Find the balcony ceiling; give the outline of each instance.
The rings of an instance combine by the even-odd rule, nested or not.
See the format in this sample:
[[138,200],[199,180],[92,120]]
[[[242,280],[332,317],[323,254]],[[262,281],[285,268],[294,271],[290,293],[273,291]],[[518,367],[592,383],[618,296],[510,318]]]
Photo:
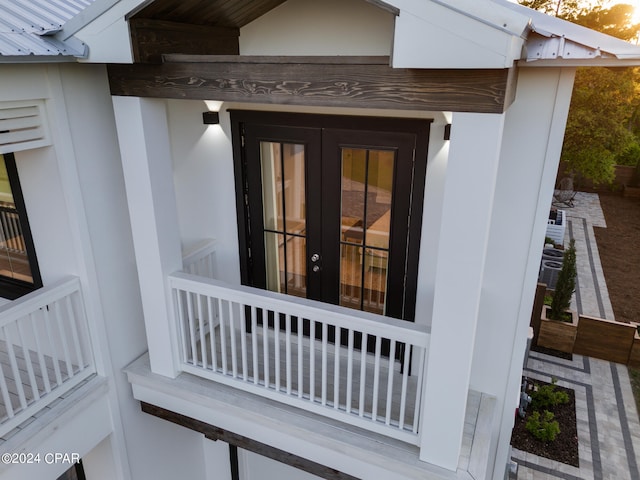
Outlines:
[[[154,0],[133,14],[130,18],[160,20],[217,27],[240,28],[248,24],[282,4],[288,0]],[[364,0],[396,15],[400,14],[398,9],[381,0]]]
[[212,1],[194,0],[156,0],[134,14],[131,18],[139,18],[170,21],[191,24],[220,27],[240,28],[255,20],[286,1],[287,0],[216,0]]

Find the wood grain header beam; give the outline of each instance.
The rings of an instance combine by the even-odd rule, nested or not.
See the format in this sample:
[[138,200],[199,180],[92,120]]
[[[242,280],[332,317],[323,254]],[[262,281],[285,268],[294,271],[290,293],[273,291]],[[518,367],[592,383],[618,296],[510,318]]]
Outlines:
[[111,95],[163,98],[213,100],[239,102],[317,106],[492,113],[502,113],[509,105],[515,75],[510,75],[510,69],[450,70],[396,69],[381,63],[380,57],[374,57],[369,61],[359,56],[351,63],[347,57],[332,61],[320,62],[312,58],[306,63],[299,56],[296,63],[290,63],[277,56],[271,61],[266,57],[251,57],[243,62],[241,56],[226,60],[217,56],[217,61],[168,62],[161,64],[113,64],[108,66]]
[[252,439],[186,416],[149,403],[141,402],[141,408],[143,412],[203,434],[208,439],[214,441],[220,440],[231,445],[244,449],[299,469],[325,479],[336,480],[358,480],[357,478],[332,468],[279,449]]
[[194,54],[210,53],[214,52],[218,54],[235,55],[239,54],[239,29],[186,24],[175,22],[146,19],[132,18],[129,22],[134,62],[139,63],[161,63],[163,54],[176,52]]

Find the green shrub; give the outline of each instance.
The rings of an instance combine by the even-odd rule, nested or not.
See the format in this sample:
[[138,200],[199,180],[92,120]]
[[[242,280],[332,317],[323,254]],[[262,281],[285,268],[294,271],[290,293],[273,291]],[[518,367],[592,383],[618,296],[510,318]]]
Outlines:
[[534,410],[545,410],[559,405],[569,403],[569,395],[565,392],[556,390],[555,384],[551,384],[549,385],[538,386],[531,394],[531,405]]
[[525,428],[536,438],[542,441],[551,442],[555,440],[560,431],[559,425],[558,421],[554,420],[554,414],[546,409],[542,414],[538,411],[534,411],[529,417],[526,423]]
[[621,165],[632,166],[636,166],[640,160],[640,145],[635,142],[630,144],[622,153],[615,156],[616,164]]

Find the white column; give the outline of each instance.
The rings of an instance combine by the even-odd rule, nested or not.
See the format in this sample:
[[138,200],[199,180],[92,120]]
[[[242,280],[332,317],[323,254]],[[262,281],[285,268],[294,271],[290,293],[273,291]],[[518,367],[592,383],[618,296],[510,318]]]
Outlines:
[[422,406],[420,456],[421,460],[456,471],[462,439],[483,274],[504,121],[504,115],[459,113],[453,115],[451,135],[442,202],[442,217],[436,262],[435,287],[433,303],[431,338]]
[[177,331],[170,302],[166,276],[182,268],[181,247],[165,106],[163,100],[145,99],[133,97],[112,97],[120,148],[141,293],[151,368],[154,373],[174,377],[179,373]]

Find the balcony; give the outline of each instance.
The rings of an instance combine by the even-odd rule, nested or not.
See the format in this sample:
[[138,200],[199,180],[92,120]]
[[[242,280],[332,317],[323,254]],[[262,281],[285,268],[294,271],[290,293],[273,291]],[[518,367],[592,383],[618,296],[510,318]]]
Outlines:
[[37,290],[0,308],[0,439],[8,438],[13,430],[43,413],[95,375],[96,370],[88,334],[88,325],[78,278],[68,278],[54,285]]
[[[310,461],[358,478],[471,478],[484,478],[488,457],[487,448],[495,402],[493,397],[469,390],[458,472],[450,472],[420,460],[422,393],[426,372],[430,334],[415,324],[368,313],[247,287],[227,284],[210,278],[214,273],[214,247],[201,247],[184,258],[184,271],[199,271],[199,275],[180,272],[167,276],[171,348],[175,351],[177,370],[174,378],[153,373],[151,358],[153,354],[166,358],[169,352],[152,350],[125,368],[136,399],[141,400],[143,411],[198,431],[214,441],[220,439],[267,456],[275,451],[273,458],[297,465]],[[157,322],[152,325],[157,334],[161,324]]]
[[179,334],[182,371],[318,414],[413,444],[418,444],[421,380],[423,375],[429,335],[413,324],[375,315],[331,306],[245,287],[234,287],[212,280],[177,272],[169,278]]

